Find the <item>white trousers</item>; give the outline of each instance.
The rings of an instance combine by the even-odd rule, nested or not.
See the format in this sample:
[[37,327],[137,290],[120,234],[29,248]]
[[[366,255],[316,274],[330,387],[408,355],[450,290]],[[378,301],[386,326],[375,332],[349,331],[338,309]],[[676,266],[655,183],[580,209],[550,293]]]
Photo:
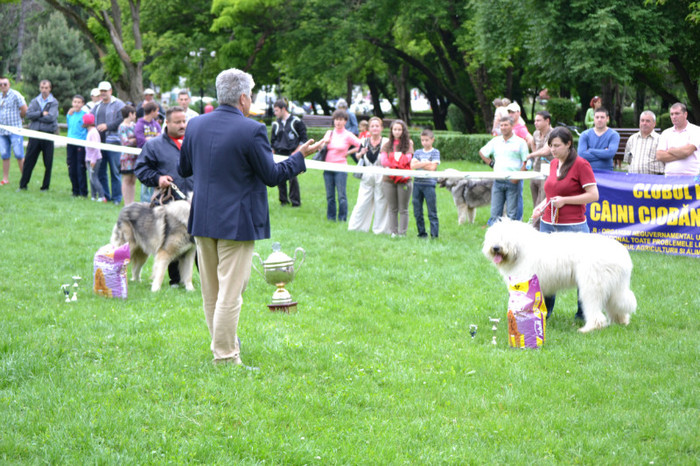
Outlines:
[[[372,229],[375,234],[389,234],[388,225],[388,205],[381,185],[381,181],[377,182],[375,178],[381,179],[381,175],[375,175],[365,174],[363,179],[359,187],[357,201],[353,209],[349,220],[348,227],[348,231],[359,231],[368,232],[372,225]],[[372,218],[374,215],[374,223],[372,224]],[[366,181],[367,177],[371,180]]]

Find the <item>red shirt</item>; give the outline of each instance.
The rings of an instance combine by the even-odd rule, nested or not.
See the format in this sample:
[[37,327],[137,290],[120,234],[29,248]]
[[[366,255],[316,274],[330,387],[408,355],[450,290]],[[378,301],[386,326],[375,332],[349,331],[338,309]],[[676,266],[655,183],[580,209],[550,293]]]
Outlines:
[[173,138],[172,136],[168,135],[169,138],[174,142],[178,149],[181,149],[182,144],[184,137],[182,138]]
[[[590,185],[595,185],[596,181],[591,167],[588,161],[578,156],[569,170],[565,178],[561,180],[557,180],[557,170],[559,163],[558,159],[551,160],[550,169],[550,173],[544,184],[544,188],[547,201],[556,196],[573,196],[585,193],[584,187]],[[567,204],[558,209],[553,208],[551,204],[545,207],[542,219],[545,223],[553,224],[578,224],[586,221],[585,212],[585,205],[577,205]],[[553,221],[552,215],[556,210],[556,217]]]

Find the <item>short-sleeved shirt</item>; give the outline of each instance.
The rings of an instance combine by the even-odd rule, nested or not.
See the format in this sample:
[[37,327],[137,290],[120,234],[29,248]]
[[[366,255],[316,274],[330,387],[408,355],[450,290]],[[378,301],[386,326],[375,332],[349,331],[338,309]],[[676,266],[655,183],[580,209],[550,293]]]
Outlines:
[[[10,89],[5,96],[1,91],[0,94],[0,124],[5,126],[22,127],[22,120],[20,112],[20,108],[26,105],[26,102],[23,96],[16,90]],[[0,135],[8,135],[13,134],[8,131],[0,129]]]
[[[535,150],[539,150],[547,144],[547,140],[552,130],[550,126],[550,130],[543,134],[540,130],[536,130],[533,134],[533,138],[535,146]],[[540,170],[543,157],[537,157],[533,165],[533,170],[538,171]],[[547,156],[544,156],[544,160],[551,161],[553,157],[551,155]]]
[[688,122],[686,126],[682,131],[676,131],[674,126],[663,131],[659,140],[658,149],[666,151],[671,148],[683,147],[688,144],[692,144],[696,147],[696,151],[685,159],[665,163],[665,175],[685,176],[683,175],[696,176],[700,171],[700,127]]
[[[435,163],[440,164],[440,153],[438,149],[434,148],[427,152],[422,149],[416,150],[413,156],[413,159],[422,162],[431,162]],[[414,184],[429,185],[435,186],[437,183],[437,178],[428,178],[414,177]],[[416,169],[419,170],[426,170],[424,169]]]
[[644,138],[640,131],[632,135],[628,140],[625,147],[624,161],[630,164],[627,172],[637,174],[651,174],[664,175],[664,163],[656,160],[656,154],[660,135],[653,131]]
[[83,117],[86,113],[85,111],[82,110],[66,116],[67,124],[68,128],[67,133],[67,137],[81,140],[85,140],[88,132],[86,128],[83,127]]
[[527,127],[524,123],[516,123],[513,127],[513,133],[517,136],[525,140],[527,140],[528,136],[530,136],[530,134]]
[[360,146],[360,142],[359,138],[349,131],[345,129],[340,133],[333,129],[331,135],[330,142],[327,147],[328,147],[327,155],[325,161],[331,163],[347,164],[347,159],[346,155],[351,146]]
[[[550,173],[544,184],[544,188],[547,201],[556,196],[573,196],[585,193],[585,187],[596,184],[595,176],[589,162],[578,155],[566,176],[561,180],[557,179],[559,160],[555,158],[550,165]],[[567,204],[558,209],[553,208],[550,202],[545,209],[542,217],[542,221],[549,224],[579,224],[586,221],[585,212],[585,205],[579,205]]]
[[486,145],[481,148],[480,152],[486,157],[488,157],[493,154],[495,163],[494,167],[494,171],[520,171],[523,161],[526,161],[528,153],[528,148],[525,140],[513,134],[507,141],[501,136],[494,137]]

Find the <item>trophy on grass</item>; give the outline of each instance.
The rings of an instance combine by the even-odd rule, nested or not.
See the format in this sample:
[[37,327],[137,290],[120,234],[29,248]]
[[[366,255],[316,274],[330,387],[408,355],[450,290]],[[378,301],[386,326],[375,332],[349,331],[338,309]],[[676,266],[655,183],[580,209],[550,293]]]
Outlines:
[[77,292],[79,287],[79,283],[82,278],[82,277],[76,275],[71,278],[74,280],[73,287],[73,294],[71,300],[72,301],[77,301]]
[[66,303],[70,303],[71,302],[70,295],[70,284],[64,284],[60,286],[65,296],[65,301]]
[[262,268],[262,272],[255,264],[255,261],[252,262],[252,268],[265,279],[266,282],[277,287],[277,290],[273,293],[272,303],[267,306],[272,311],[276,311],[288,313],[296,312],[298,303],[293,301],[291,295],[284,287],[284,286],[292,281],[295,275],[295,267],[297,259],[297,252],[301,252],[301,257],[297,269],[303,264],[305,257],[305,250],[300,247],[296,248],[293,259],[281,251],[280,242],[274,242],[272,246],[273,251],[267,259],[263,262],[259,254],[253,252],[253,257],[257,259]]

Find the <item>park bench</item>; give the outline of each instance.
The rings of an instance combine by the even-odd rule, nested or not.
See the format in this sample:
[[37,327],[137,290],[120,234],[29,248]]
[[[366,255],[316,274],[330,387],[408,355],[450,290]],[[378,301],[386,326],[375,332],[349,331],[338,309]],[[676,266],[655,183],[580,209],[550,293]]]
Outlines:
[[[620,140],[617,152],[614,156],[613,160],[616,167],[620,167],[624,158],[626,144],[628,140],[631,136],[639,131],[639,128],[610,128],[616,131],[620,136]],[[660,134],[660,128],[655,128],[654,131]]]

